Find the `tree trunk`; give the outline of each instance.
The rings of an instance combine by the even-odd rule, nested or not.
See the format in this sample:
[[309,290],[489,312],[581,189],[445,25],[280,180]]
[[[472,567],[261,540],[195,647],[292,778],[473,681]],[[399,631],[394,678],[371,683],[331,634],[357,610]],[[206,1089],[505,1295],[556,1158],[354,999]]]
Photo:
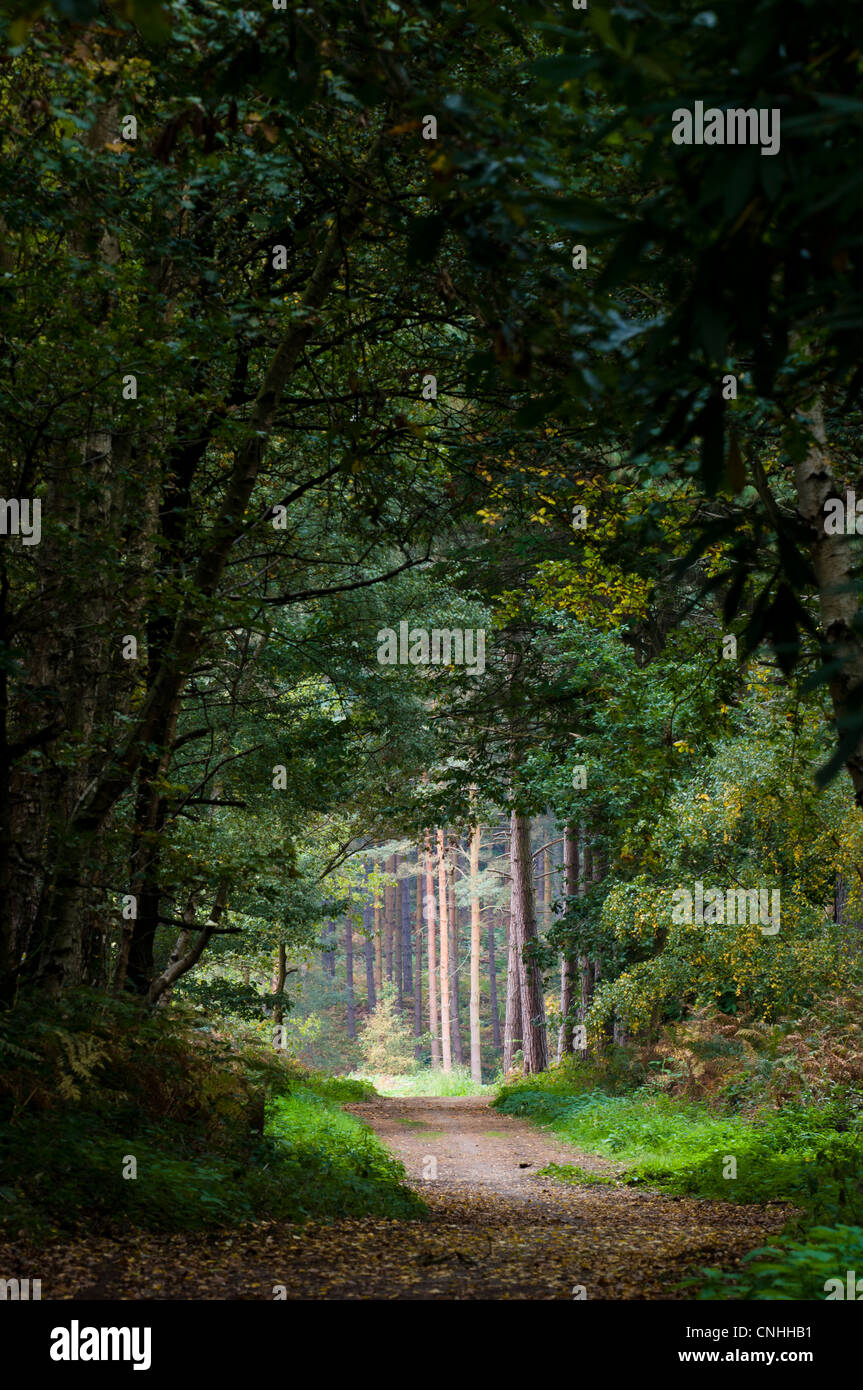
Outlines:
[[[401,883],[397,880],[393,888],[393,932],[394,938],[393,957],[393,966],[396,985],[397,1005],[399,1013],[403,1012],[404,1002],[403,955],[402,904]],[[395,872],[398,872],[399,858],[396,854],[394,858]]]
[[200,958],[212,935],[217,929],[225,909],[228,887],[227,880],[221,880],[217,889],[213,906],[207,923],[200,929],[194,942],[189,944],[192,933],[188,927],[181,932],[182,948],[179,940],[166,970],[151,982],[148,997],[150,1004],[156,1004],[164,995],[170,991],[177,980],[190,971]]
[[[392,984],[394,979],[394,940],[395,918],[395,892],[392,883],[387,883],[384,889],[384,920],[386,967],[386,976],[388,983]],[[390,859],[387,869],[388,874],[393,874],[395,870],[395,856]]]
[[507,984],[504,1035],[504,1072],[507,1074],[513,1070],[516,1053],[523,1049],[522,1002],[519,961],[520,945],[515,932],[512,911],[510,906],[507,936]]
[[448,912],[450,945],[450,1016],[451,1020],[453,1061],[459,1065],[463,1065],[464,1059],[461,1032],[459,974],[460,945],[459,918],[454,889],[455,867],[454,858],[457,841],[450,843],[450,848],[453,858],[447,861]]
[[531,852],[531,819],[513,810],[511,828],[512,926],[520,975],[524,1062],[525,1073],[536,1073],[546,1070],[548,1065],[547,1034],[541,972],[531,948],[538,938],[534,897],[534,879]]
[[[212,520],[183,586],[182,602],[164,658],[120,746],[102,759],[100,768],[85,768],[87,775],[59,841],[34,928],[36,950],[27,959],[28,972],[49,997],[80,981],[83,956],[81,898],[85,890],[93,836],[103,827],[120,799],[129,791],[160,727],[180,709],[186,684],[208,641],[207,601],[216,597],[234,548],[248,526],[247,512],[265,461],[268,442],[276,425],[282,397],[306,346],[320,326],[318,314],[342,270],[346,246],[361,225],[381,147],[376,142],[328,232],[290,324],[267,365],[258,392],[246,411],[243,439],[238,442],[221,496],[214,504]],[[109,665],[97,639],[76,650],[75,689],[80,690],[69,715],[69,727],[86,735],[93,726],[92,689],[104,690],[109,697]],[[208,939],[203,932],[189,954],[197,960]],[[86,481],[101,507],[103,494],[90,473]],[[83,665],[94,668],[96,684],[81,678]],[[162,976],[152,987],[161,994],[167,987]],[[105,528],[99,528],[100,545],[106,545]],[[84,627],[94,614],[82,614]],[[5,942],[0,945],[0,961],[6,953]]]
[[373,922],[373,909],[371,903],[367,901],[363,910],[363,914],[365,941],[366,991],[367,1001],[367,1013],[371,1014],[376,1006],[376,996],[374,966]]
[[495,926],[493,912],[489,918],[488,935],[489,988],[493,1046],[498,1051],[502,1045],[499,1012],[495,939]]
[[472,830],[470,844],[471,899],[470,976],[469,1014],[470,1036],[470,1055],[471,1079],[476,1082],[482,1081],[480,1018],[480,957],[481,907],[477,886],[479,867],[481,828],[477,825]]
[[[595,981],[594,966],[586,952],[579,952],[580,994],[579,1022],[585,1024],[590,1007]],[[582,885],[584,892],[594,879],[594,859],[593,846],[585,839],[583,850],[583,878]],[[581,1049],[582,1056],[586,1056],[586,1051]]]
[[422,1019],[422,962],[423,940],[423,878],[419,849],[416,858],[416,907],[415,930],[415,957],[416,963],[414,993],[414,1033],[415,1043],[414,1054],[417,1061],[422,1060],[422,1046],[420,1040],[423,1032]]
[[439,908],[441,1031],[442,1061],[443,1071],[449,1073],[452,1069],[452,1044],[450,1010],[450,987],[449,930],[447,888],[445,831],[441,828],[437,833],[438,867],[438,886]]
[[381,998],[383,991],[383,970],[382,909],[379,891],[375,894],[374,905],[374,942],[375,964],[375,985],[377,999]]
[[402,958],[403,965],[402,976],[402,994],[412,998],[414,993],[413,982],[413,934],[411,910],[410,878],[406,875],[400,882],[400,903]]
[[273,1023],[281,1025],[284,1021],[284,1006],[282,998],[287,976],[286,949],[284,942],[280,942],[278,946],[275,970],[273,980],[273,993],[275,997],[273,1009]]
[[[859,717],[858,701],[863,681],[863,641],[860,628],[860,606],[855,574],[859,556],[846,534],[828,534],[825,529],[827,500],[838,496],[835,477],[828,457],[822,407],[819,400],[809,413],[812,441],[808,452],[795,468],[798,509],[809,528],[812,566],[818,586],[820,615],[827,662],[841,662],[828,684],[840,741],[845,722]],[[853,785],[857,807],[863,808],[863,734],[858,733],[843,757]]]
[[347,1029],[348,1038],[352,1040],[356,1038],[355,1001],[354,996],[353,955],[353,923],[351,913],[351,904],[349,899],[345,923],[345,961],[346,981]]
[[441,1061],[440,1039],[438,1029],[438,980],[436,956],[435,892],[433,862],[431,847],[431,836],[429,836],[425,853],[425,890],[424,913],[426,920],[427,944],[427,985],[432,1067],[436,1069],[440,1067]]
[[[561,1011],[562,1019],[558,1044],[558,1060],[573,1053],[573,1027],[571,1014],[574,1004],[575,961],[571,950],[564,950],[561,956]],[[578,875],[579,833],[577,825],[569,824],[564,828],[564,889],[568,905],[577,894],[579,881]]]

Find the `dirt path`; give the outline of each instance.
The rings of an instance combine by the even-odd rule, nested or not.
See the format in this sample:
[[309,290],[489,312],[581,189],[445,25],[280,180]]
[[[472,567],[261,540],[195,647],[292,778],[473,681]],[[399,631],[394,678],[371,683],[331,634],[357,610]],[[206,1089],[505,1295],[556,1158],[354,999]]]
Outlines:
[[445,1300],[572,1299],[580,1286],[588,1299],[679,1299],[687,1296],[673,1287],[694,1266],[732,1263],[783,1225],[788,1211],[780,1205],[764,1208],[662,1196],[628,1187],[568,1184],[538,1173],[549,1162],[576,1164],[586,1170],[615,1172],[612,1163],[576,1152],[524,1121],[500,1115],[481,1097],[436,1099],[383,1099],[346,1108],[371,1125],[406,1167],[409,1179],[430,1206],[430,1220],[406,1222],[368,1218],[297,1227],[268,1221],[237,1231],[207,1235],[135,1236],[124,1242],[96,1239],[49,1247],[35,1259],[4,1254],[10,1269],[42,1277],[43,1298],[108,1299],[273,1299],[275,1286],[283,1286],[287,1299]]

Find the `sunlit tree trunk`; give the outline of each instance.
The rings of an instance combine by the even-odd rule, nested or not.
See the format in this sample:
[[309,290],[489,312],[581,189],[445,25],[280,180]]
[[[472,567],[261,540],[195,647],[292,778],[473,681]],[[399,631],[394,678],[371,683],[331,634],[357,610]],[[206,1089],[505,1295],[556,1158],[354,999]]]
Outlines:
[[499,1012],[494,913],[489,917],[488,934],[489,997],[490,1001],[493,1047],[500,1050],[502,1043]]
[[346,983],[347,1025],[348,1038],[353,1040],[356,1036],[353,961],[353,931],[352,906],[349,898],[345,924],[345,961]]
[[[395,892],[393,884],[387,883],[384,890],[384,918],[386,969],[386,977],[388,982],[392,984],[394,979],[394,943],[395,921]],[[387,874],[394,874],[396,861],[395,856],[391,856],[387,866]]]
[[477,884],[479,869],[481,827],[477,824],[472,830],[470,844],[471,899],[470,976],[469,1018],[470,1030],[470,1063],[472,1080],[478,1082],[482,1080],[480,1019],[480,959],[481,907]]
[[461,1032],[459,975],[460,946],[459,915],[455,897],[455,857],[458,844],[458,840],[450,840],[450,856],[447,865],[448,909],[450,948],[450,1011],[453,1061],[459,1065],[463,1064],[464,1059]]
[[452,1049],[450,1007],[450,986],[449,931],[445,831],[441,828],[437,833],[439,910],[441,1029],[442,1063],[444,1072],[452,1072]]
[[413,933],[411,911],[411,902],[410,879],[406,875],[400,882],[400,910],[401,932],[402,962],[402,991],[405,996],[412,997],[414,993],[413,982]]
[[441,1066],[441,1052],[438,1025],[438,977],[436,955],[436,917],[434,876],[431,835],[429,835],[425,855],[425,886],[424,915],[426,919],[427,945],[427,985],[432,1067],[436,1069]]
[[374,900],[374,942],[375,964],[375,983],[376,995],[379,1000],[383,994],[383,939],[382,906],[379,892],[376,892]]
[[415,950],[414,1016],[415,1058],[419,1061],[422,1057],[422,1045],[420,1041],[423,1031],[422,990],[423,928],[423,875],[421,857],[418,849],[416,857],[416,881]]

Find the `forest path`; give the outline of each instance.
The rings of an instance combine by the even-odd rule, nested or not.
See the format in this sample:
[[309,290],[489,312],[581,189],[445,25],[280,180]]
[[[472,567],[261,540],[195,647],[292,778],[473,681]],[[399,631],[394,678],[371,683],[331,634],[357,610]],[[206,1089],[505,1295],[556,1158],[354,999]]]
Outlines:
[[[615,1174],[617,1166],[605,1159],[574,1150],[528,1122],[499,1114],[485,1097],[384,1099],[344,1107],[370,1125],[405,1166],[411,1183],[429,1205],[432,1218],[426,1223],[374,1223],[389,1229],[371,1244],[361,1222],[340,1223],[338,1228],[321,1228],[299,1256],[303,1272],[295,1274],[298,1290],[317,1276],[327,1279],[326,1297],[437,1299],[572,1299],[581,1285],[589,1298],[683,1299],[688,1295],[673,1288],[692,1266],[733,1263],[786,1223],[787,1210],[673,1197],[627,1187],[566,1183],[539,1173],[549,1163],[577,1165],[581,1170]],[[326,1256],[334,1238],[344,1260],[347,1239],[362,1272],[358,1277]]]
[[377,1099],[345,1107],[373,1128],[405,1165],[411,1183],[431,1208],[428,1221],[359,1218],[302,1226],[267,1221],[225,1232],[157,1236],[130,1233],[126,1239],[91,1238],[50,1245],[38,1253],[8,1246],[2,1257],[10,1269],[42,1278],[43,1298],[106,1299],[272,1300],[279,1285],[289,1300],[443,1300],[573,1299],[576,1286],[583,1286],[589,1299],[685,1299],[674,1286],[691,1267],[732,1263],[785,1224],[788,1208],[747,1206],[673,1197],[625,1186],[568,1184],[537,1172],[549,1162],[576,1164],[585,1170],[615,1170],[605,1159],[578,1153],[529,1123],[491,1110],[485,1097]]

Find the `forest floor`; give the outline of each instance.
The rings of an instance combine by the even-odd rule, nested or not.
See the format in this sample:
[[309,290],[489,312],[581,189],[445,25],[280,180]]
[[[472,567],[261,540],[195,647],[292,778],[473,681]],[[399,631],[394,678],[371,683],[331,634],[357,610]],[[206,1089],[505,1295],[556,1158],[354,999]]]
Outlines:
[[527,1122],[492,1111],[485,1097],[380,1099],[345,1107],[368,1124],[404,1163],[410,1180],[430,1207],[428,1221],[365,1218],[299,1226],[269,1221],[226,1232],[156,1236],[131,1232],[121,1241],[101,1237],[50,1243],[34,1257],[33,1249],[4,1247],[4,1261],[14,1258],[19,1274],[41,1277],[43,1299],[273,1299],[279,1285],[288,1299],[444,1300],[511,1299],[683,1299],[692,1294],[674,1287],[690,1270],[709,1265],[730,1266],[783,1225],[789,1213],[786,1205],[759,1207],[676,1197],[609,1183],[573,1185],[539,1173],[548,1163],[569,1164],[613,1178],[617,1169],[607,1160],[577,1152]]

